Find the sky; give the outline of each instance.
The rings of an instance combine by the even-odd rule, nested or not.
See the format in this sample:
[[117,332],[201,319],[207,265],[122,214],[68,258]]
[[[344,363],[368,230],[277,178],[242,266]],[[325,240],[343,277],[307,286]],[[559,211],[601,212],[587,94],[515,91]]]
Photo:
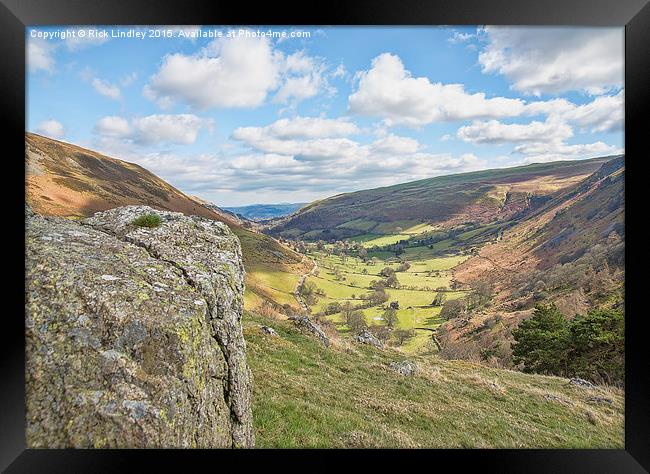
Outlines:
[[137,27],[85,26],[27,28],[27,130],[141,165],[188,194],[198,196],[220,206],[311,201],[346,192],[389,185],[447,174],[560,160],[571,160],[624,153],[624,28],[522,27],[263,27],[175,26]]

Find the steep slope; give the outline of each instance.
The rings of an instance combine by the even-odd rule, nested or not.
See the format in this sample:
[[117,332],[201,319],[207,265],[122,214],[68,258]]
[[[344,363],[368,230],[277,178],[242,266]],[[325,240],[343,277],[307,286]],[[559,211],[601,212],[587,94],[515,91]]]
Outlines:
[[555,265],[574,262],[595,246],[611,239],[624,239],[624,156],[605,162],[597,171],[576,185],[564,191],[542,207],[504,232],[499,242],[484,246],[477,255],[456,268],[454,275],[458,281],[467,283],[474,280],[490,278],[504,287],[508,285],[514,274],[536,270],[547,270]]
[[570,318],[596,308],[608,309],[623,308],[625,270],[624,265],[625,239],[624,212],[625,206],[624,183],[624,156],[605,162],[601,168],[577,185],[563,192],[534,213],[504,232],[500,241],[484,246],[478,253],[454,269],[454,279],[461,287],[480,282],[488,282],[494,290],[489,307],[446,322],[439,330],[444,354],[450,357],[488,361],[499,366],[511,366],[512,329],[531,316],[535,303],[554,303],[563,315]]
[[[447,448],[616,448],[624,445],[624,399],[622,390],[607,387],[587,388],[572,384],[567,379],[527,374],[460,361],[446,361],[434,355],[424,355],[409,359],[416,367],[415,374],[408,376],[399,375],[390,363],[404,361],[404,354],[390,349],[380,350],[368,345],[336,343],[326,349],[315,337],[303,334],[288,322],[245,313],[243,321],[248,357],[254,379],[253,398],[254,427],[256,446],[266,448],[325,447]],[[261,325],[272,327],[278,335],[270,335],[262,331]]]
[[238,222],[225,214],[207,208],[140,166],[103,155],[99,153],[70,144],[43,137],[35,134],[26,133],[26,187],[27,197],[35,212],[46,215],[85,217],[96,212],[127,205],[146,204],[159,209],[197,215],[218,220],[236,228]]
[[[37,214],[75,218],[87,217],[97,212],[128,205],[146,205],[159,210],[171,211],[213,219],[227,224],[239,238],[242,244],[243,258],[247,273],[246,307],[251,308],[266,300],[296,305],[291,293],[301,274],[310,268],[300,255],[268,236],[244,228],[241,221],[234,216],[214,206],[205,205],[201,200],[186,195],[152,173],[138,165],[130,163],[70,144],[27,132],[25,153],[26,175],[26,201]],[[277,275],[287,282],[287,288],[278,289],[270,280],[269,275]]]
[[443,176],[387,187],[361,191],[339,195],[310,204],[284,219],[273,222],[269,227],[269,233],[292,237],[331,240],[367,234],[392,234],[397,227],[404,229],[423,223],[438,224],[449,226],[471,221],[481,223],[509,220],[524,211],[534,208],[558,191],[576,184],[598,169],[608,158],[597,158],[589,160],[556,162]]

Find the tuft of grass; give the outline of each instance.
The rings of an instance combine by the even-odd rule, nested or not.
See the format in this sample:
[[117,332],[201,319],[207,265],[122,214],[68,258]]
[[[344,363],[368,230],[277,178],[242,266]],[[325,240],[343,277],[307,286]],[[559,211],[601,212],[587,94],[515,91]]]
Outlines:
[[151,213],[152,214],[147,214],[140,216],[132,221],[132,224],[141,227],[153,228],[157,227],[162,223],[162,219],[159,215]]

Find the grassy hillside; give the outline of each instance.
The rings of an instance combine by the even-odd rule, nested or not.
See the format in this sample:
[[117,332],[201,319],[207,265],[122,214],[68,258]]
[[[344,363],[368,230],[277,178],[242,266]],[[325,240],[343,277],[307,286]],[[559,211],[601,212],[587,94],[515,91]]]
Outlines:
[[286,287],[278,290],[271,275],[296,285],[300,276],[309,266],[301,256],[268,236],[243,228],[237,220],[227,213],[205,205],[199,200],[186,195],[155,175],[138,165],[113,158],[74,145],[27,133],[25,157],[26,165],[26,199],[34,211],[40,214],[76,218],[89,216],[96,212],[126,205],[143,204],[154,208],[210,218],[226,223],[240,238],[247,277],[246,308],[253,308],[266,299],[282,299],[295,305],[295,301],[289,301],[293,290]]
[[[565,379],[495,369],[460,361],[446,361],[431,355],[408,357],[419,366],[415,376],[400,376],[388,366],[391,362],[405,360],[404,354],[391,350],[381,351],[368,346],[337,342],[328,350],[312,337],[302,334],[288,322],[247,314],[243,318],[248,357],[254,379],[253,414],[257,447],[344,447],[573,448],[620,448],[624,447],[623,394],[619,390],[607,388],[587,389],[572,385]],[[280,336],[270,336],[261,332],[260,325],[268,325],[275,329]],[[594,401],[593,396],[609,399],[612,403]]]
[[400,234],[415,226],[423,224],[439,224],[452,225],[470,221],[484,223],[507,220],[530,208],[534,208],[542,199],[577,183],[598,169],[608,158],[597,158],[589,160],[556,162],[443,176],[387,187],[361,191],[339,195],[310,204],[294,214],[271,224],[269,232],[289,237],[330,240],[365,235]]

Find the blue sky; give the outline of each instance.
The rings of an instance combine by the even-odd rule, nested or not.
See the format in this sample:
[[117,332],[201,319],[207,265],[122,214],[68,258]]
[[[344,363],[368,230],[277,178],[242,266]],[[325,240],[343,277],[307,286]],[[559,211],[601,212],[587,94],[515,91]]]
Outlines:
[[251,27],[246,29],[218,27],[106,27],[28,28],[28,65],[27,130],[140,164],[187,193],[196,195],[222,206],[284,202],[306,202],[344,192],[393,184],[444,174],[538,162],[585,158],[623,153],[623,28],[457,27],[364,28],[360,27]]

